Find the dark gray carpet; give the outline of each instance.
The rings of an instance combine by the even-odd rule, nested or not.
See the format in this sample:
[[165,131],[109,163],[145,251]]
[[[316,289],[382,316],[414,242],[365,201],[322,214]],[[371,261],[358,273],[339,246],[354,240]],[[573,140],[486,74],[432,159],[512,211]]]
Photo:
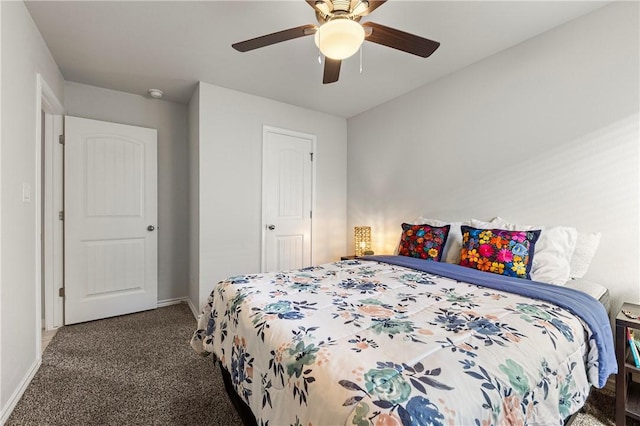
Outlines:
[[6,425],[241,425],[241,421],[226,394],[220,373],[213,364],[211,357],[202,358],[189,347],[189,340],[196,326],[195,319],[186,304],[179,304],[151,311],[65,327],[59,330],[43,354],[42,364]]
[[[45,351],[41,366],[6,425],[210,425],[241,426],[241,421],[226,394],[220,373],[210,358],[201,358],[189,347],[189,340],[196,325],[193,315],[186,305],[182,304],[145,312],[61,328]],[[583,411],[574,422],[572,426],[614,425],[614,397],[604,392],[593,391]],[[627,425],[640,426],[629,418]]]

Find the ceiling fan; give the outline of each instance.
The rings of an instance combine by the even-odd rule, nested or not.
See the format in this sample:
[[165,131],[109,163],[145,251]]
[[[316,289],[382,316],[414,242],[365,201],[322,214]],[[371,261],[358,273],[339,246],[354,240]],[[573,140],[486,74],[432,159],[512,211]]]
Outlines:
[[351,56],[357,52],[364,40],[389,47],[422,57],[427,58],[439,47],[440,43],[435,41],[372,22],[359,23],[362,17],[366,16],[385,3],[388,0],[304,0],[315,10],[316,18],[320,26],[309,24],[277,32],[233,44],[233,48],[241,52],[245,52],[289,40],[305,36],[314,35],[315,44],[325,56],[323,84],[332,83],[338,80],[342,60]]

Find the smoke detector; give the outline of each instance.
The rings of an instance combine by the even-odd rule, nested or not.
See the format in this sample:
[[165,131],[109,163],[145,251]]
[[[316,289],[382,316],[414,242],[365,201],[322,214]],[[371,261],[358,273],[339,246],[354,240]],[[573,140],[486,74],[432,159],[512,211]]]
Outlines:
[[151,97],[156,99],[160,99],[163,97],[164,93],[162,90],[156,89],[149,89],[148,92]]

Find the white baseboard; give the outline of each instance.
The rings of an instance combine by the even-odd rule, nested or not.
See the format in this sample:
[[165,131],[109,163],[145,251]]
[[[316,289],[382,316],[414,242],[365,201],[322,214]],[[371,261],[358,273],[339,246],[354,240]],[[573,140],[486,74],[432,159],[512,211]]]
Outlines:
[[41,358],[39,355],[38,357],[31,366],[22,381],[18,387],[11,396],[8,401],[5,407],[0,408],[0,425],[4,425],[8,419],[16,405],[19,401],[33,378],[38,370],[41,364]]
[[200,313],[198,309],[193,305],[192,301],[188,298],[185,298],[188,300],[186,301],[192,312],[196,321],[198,321],[200,316]]
[[157,307],[160,308],[176,304],[182,303],[186,303],[192,312],[197,322],[199,316],[199,312],[188,297],[180,297],[176,298],[161,300],[157,302]]
[[188,299],[187,297],[180,297],[176,298],[162,300],[157,301],[157,307],[160,308],[173,305],[182,303],[186,303]]

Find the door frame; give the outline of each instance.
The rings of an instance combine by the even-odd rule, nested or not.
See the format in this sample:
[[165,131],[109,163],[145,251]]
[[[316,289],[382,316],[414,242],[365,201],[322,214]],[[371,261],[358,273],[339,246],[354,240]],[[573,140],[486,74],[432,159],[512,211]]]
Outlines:
[[316,199],[315,195],[316,191],[316,165],[317,139],[316,135],[276,127],[268,125],[263,125],[262,146],[262,161],[261,165],[262,171],[262,184],[261,217],[261,272],[266,271],[266,221],[264,204],[267,197],[265,185],[266,179],[266,171],[264,166],[266,157],[266,142],[268,133],[273,133],[300,138],[310,139],[312,144],[311,148],[313,155],[311,165],[311,211],[312,213],[310,235],[311,241],[310,245],[311,249],[310,258],[311,265],[314,265],[314,246],[315,224]]
[[[53,193],[61,194],[63,189],[61,181],[45,181],[45,188],[41,188],[42,168],[42,146],[42,111],[45,111],[45,128],[44,141],[45,147],[56,147],[57,143],[55,133],[62,134],[62,119],[64,112],[64,107],[41,74],[37,74],[36,89],[36,100],[35,183],[35,239],[36,255],[34,261],[35,266],[36,324],[36,340],[37,358],[41,359],[42,299],[42,270],[44,266],[45,286],[45,323],[47,331],[62,325],[62,298],[54,298],[54,264],[61,270],[63,257],[61,236],[56,234],[50,225],[42,229],[43,216],[41,203],[44,195],[45,205],[44,218],[45,222],[51,224],[58,220],[57,214],[54,210],[55,204],[46,202],[53,199]],[[52,155],[45,155],[44,173],[47,178],[51,179],[53,170],[59,170],[63,164],[54,164]],[[43,250],[41,234],[45,236],[45,241],[54,242],[46,245],[49,250]]]

